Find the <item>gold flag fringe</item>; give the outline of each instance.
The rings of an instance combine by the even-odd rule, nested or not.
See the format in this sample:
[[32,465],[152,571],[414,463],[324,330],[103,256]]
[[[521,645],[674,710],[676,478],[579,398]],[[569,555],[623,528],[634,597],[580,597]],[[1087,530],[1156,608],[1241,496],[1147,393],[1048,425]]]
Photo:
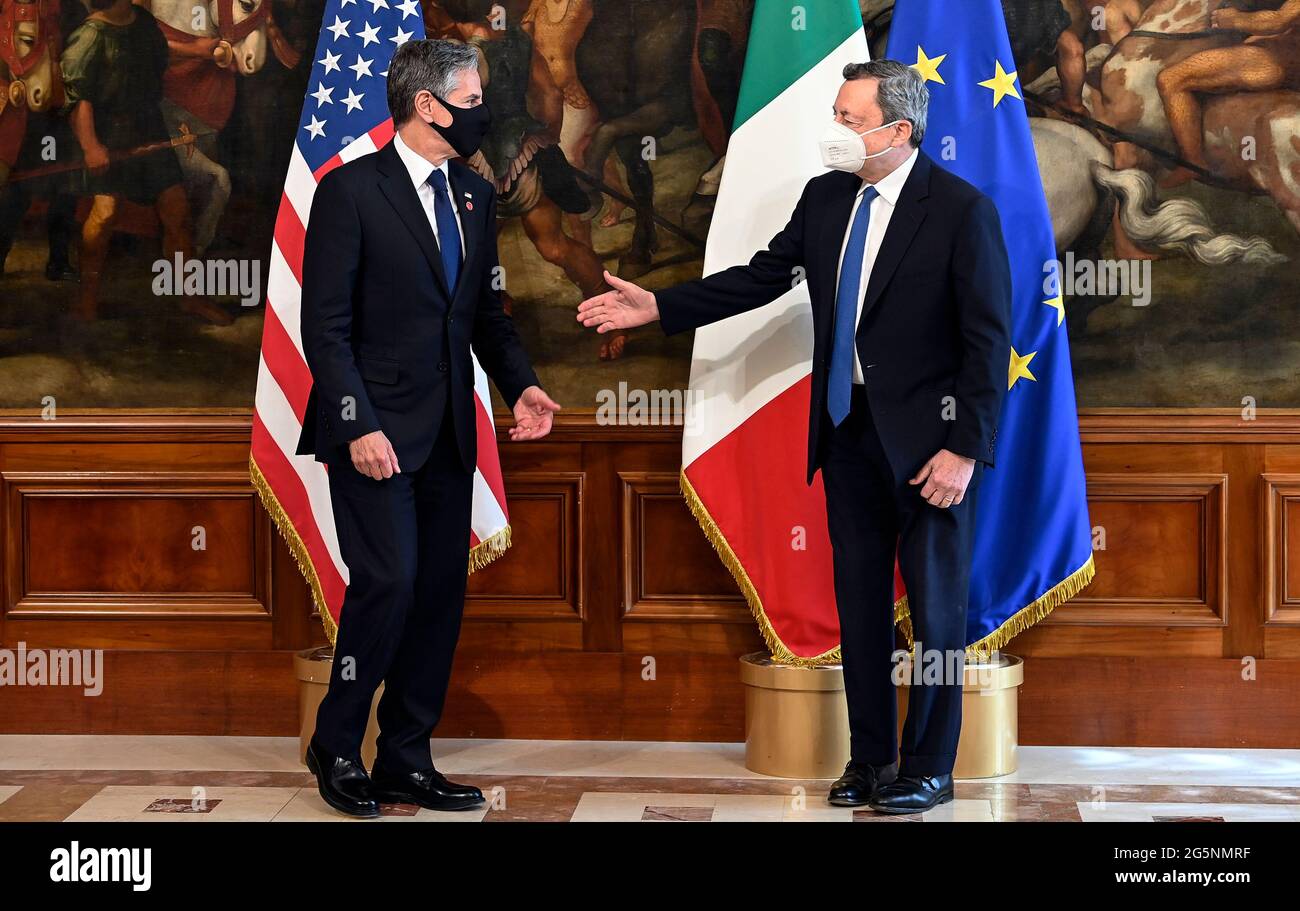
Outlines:
[[[250,452],[249,463],[250,479],[264,507],[289,548],[300,571],[308,583],[316,611],[321,620],[331,647],[337,639],[337,625],[327,609],[320,583],[305,546]],[[511,528],[509,524],[470,550],[467,572],[471,574],[491,563],[504,553],[512,544]]]
[[[1048,616],[1056,607],[1072,598],[1091,582],[1095,575],[1095,560],[1091,554],[1086,562],[1079,568],[1034,601],[1011,616],[992,632],[966,647],[967,659],[983,660],[1003,647],[1019,634]],[[895,617],[908,645],[909,651],[915,646],[907,598],[903,596],[895,605]]]
[[[814,667],[841,662],[841,651],[839,646],[813,657],[803,657],[793,654],[780,638],[763,609],[761,599],[743,567],[682,469],[679,473],[680,487],[689,509],[701,527],[706,537],[742,591],[773,659],[784,664],[803,667]],[[1095,574],[1094,560],[1091,555],[1083,565],[1030,604],[1015,613],[995,630],[966,648],[968,659],[986,657],[989,653],[1000,649],[1017,635],[1042,620],[1058,606],[1076,595],[1091,582]],[[895,623],[911,650],[914,642],[908,599],[905,595],[896,601],[894,608]]]
[[764,640],[774,660],[794,666],[811,667],[840,663],[841,651],[839,645],[817,656],[805,658],[792,653],[779,637],[763,609],[761,599],[747,573],[690,482],[683,469],[679,473],[680,487],[689,509],[701,527],[706,537],[740,588],[758,625]]

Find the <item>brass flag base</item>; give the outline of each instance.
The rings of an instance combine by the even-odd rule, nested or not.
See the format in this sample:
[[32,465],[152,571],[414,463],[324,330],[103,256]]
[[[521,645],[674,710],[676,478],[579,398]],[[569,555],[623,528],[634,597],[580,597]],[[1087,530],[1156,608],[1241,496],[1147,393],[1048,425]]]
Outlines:
[[[809,668],[780,664],[761,652],[741,657],[741,679],[746,688],[746,767],[757,773],[792,779],[833,779],[840,775],[849,756],[849,731],[841,668],[837,665]],[[1023,678],[1023,662],[1018,658],[1002,654],[996,663],[967,663],[963,697],[963,723],[953,777],[965,779],[996,777],[1015,771],[1018,739],[1017,693]],[[899,687],[900,729],[906,713],[907,686]]]
[[[327,646],[299,651],[294,655],[294,666],[299,688],[300,746],[300,761],[305,763],[306,752],[315,728],[317,711],[327,692],[333,661],[332,649]],[[373,769],[378,732],[376,709],[384,688],[382,683],[375,694],[361,750],[363,763],[367,769]]]
[[763,651],[743,656],[740,660],[741,677],[746,693],[746,767],[752,771],[781,778],[802,779],[833,779],[841,774],[849,755],[849,729],[842,670],[839,665],[806,668],[778,663]]

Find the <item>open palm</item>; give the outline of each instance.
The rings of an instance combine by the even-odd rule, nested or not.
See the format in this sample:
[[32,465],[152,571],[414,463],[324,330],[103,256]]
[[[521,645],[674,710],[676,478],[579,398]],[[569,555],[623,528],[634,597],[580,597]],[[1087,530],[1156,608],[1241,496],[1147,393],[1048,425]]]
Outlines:
[[577,320],[588,328],[595,327],[598,333],[641,326],[658,319],[659,315],[654,294],[632,283],[619,278],[606,271],[603,277],[613,290],[606,292],[583,301],[578,307]]

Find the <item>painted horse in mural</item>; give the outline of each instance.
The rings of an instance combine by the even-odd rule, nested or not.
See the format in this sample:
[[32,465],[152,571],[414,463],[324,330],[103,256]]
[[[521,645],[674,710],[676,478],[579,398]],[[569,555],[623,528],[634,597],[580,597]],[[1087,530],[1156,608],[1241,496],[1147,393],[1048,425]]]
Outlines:
[[60,14],[59,0],[0,0],[0,183],[4,182],[16,161],[26,133],[28,111],[40,113],[56,110],[63,102],[64,97],[58,60],[61,47]]
[[[1194,110],[1204,141],[1201,161],[1176,139],[1172,121],[1188,117],[1180,95],[1194,74],[1204,78],[1216,73],[1204,55],[1253,47],[1241,32],[1216,27],[1218,0],[1153,0],[1122,28],[1109,28],[1117,43],[1100,45],[1087,51],[1088,84],[1083,87],[1084,119],[1031,118],[1031,126],[1059,252],[1073,250],[1086,257],[1100,256],[1100,244],[1111,231],[1117,256],[1150,258],[1174,252],[1211,267],[1241,262],[1266,266],[1286,261],[1266,238],[1219,232],[1205,206],[1185,195],[1162,199],[1156,180],[1163,177],[1167,185],[1184,182],[1189,171],[1215,187],[1271,197],[1297,229],[1300,153],[1293,138],[1300,134],[1300,93],[1279,87],[1255,92],[1247,74],[1222,69],[1216,74],[1223,91],[1203,95],[1204,108]],[[1062,94],[1058,73],[1051,69],[1026,87],[1029,95],[1060,103]],[[1072,332],[1081,329],[1096,300],[1068,310]]]
[[[1222,0],[1155,0],[1125,37],[1113,47],[1096,74],[1097,87],[1085,89],[1085,103],[1092,117],[1139,141],[1114,143],[1114,166],[1118,169],[1137,168],[1162,178],[1167,187],[1199,175],[1225,188],[1271,196],[1295,229],[1300,232],[1300,115],[1300,0],[1253,4],[1269,8],[1244,11],[1222,7]],[[1148,151],[1150,146],[1177,152],[1184,163],[1175,166]]]
[[149,6],[167,39],[171,57],[164,78],[164,116],[174,137],[190,130],[200,137],[198,143],[179,158],[195,215],[194,240],[196,253],[202,253],[212,241],[231,194],[230,174],[216,159],[215,137],[228,122],[236,100],[236,78],[259,72],[265,64],[268,47],[282,65],[293,69],[300,57],[280,30],[271,13],[270,0],[213,0],[205,6],[192,0],[151,0]]
[[21,222],[36,197],[48,200],[45,216],[49,252],[44,275],[51,280],[76,280],[69,253],[74,229],[75,197],[60,192],[56,184],[40,181],[9,182],[14,170],[40,163],[48,152],[72,146],[73,139],[56,115],[64,103],[65,95],[59,61],[63,43],[60,0],[0,0],[0,276],[3,272]]

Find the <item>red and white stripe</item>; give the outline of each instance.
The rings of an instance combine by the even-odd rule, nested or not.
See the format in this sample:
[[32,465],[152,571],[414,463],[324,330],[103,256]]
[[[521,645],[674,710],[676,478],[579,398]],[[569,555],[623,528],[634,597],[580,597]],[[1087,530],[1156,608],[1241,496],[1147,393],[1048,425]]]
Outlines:
[[[277,217],[268,275],[267,300],[252,429],[251,461],[255,479],[259,472],[265,484],[257,484],[268,508],[301,559],[319,609],[328,617],[325,626],[333,639],[348,581],[348,570],[339,550],[325,467],[312,456],[295,455],[312,381],[303,352],[301,337],[301,273],[306,227],[318,181],[340,164],[377,150],[393,138],[392,120],[386,120],[312,173],[295,143]],[[508,516],[486,376],[474,358],[478,459],[474,480],[470,542],[472,548],[508,530]]]

